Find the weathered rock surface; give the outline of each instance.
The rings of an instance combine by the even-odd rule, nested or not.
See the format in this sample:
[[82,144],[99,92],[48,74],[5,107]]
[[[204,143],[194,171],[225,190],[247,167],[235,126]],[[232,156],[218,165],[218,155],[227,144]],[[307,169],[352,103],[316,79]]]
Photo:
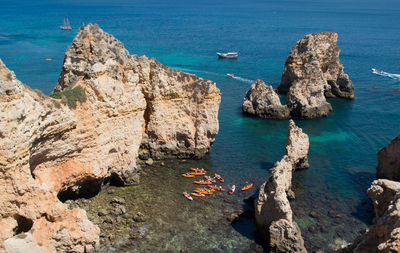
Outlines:
[[152,59],[131,55],[117,39],[101,30],[97,25],[88,25],[80,30],[65,55],[63,70],[55,91],[64,91],[79,86],[83,88],[87,98],[85,102],[77,105],[76,110],[71,110],[60,101],[46,96],[25,86],[0,62],[0,241],[0,252],[5,246],[5,240],[25,232],[31,233],[33,240],[14,238],[7,245],[14,247],[16,243],[36,244],[48,252],[88,252],[99,245],[99,229],[87,219],[85,211],[78,209],[69,209],[59,201],[79,196],[89,196],[97,193],[104,179],[110,177],[122,184],[133,184],[138,182],[138,167],[136,163],[140,146],[147,148],[153,158],[174,157],[200,157],[209,151],[218,129],[218,111],[221,94],[214,83],[189,74],[173,70]]
[[[105,106],[107,112],[115,117],[126,114],[131,115],[128,110],[135,110],[137,118],[133,122],[143,125],[143,131],[136,127],[135,130],[141,131],[130,135],[138,135],[135,141],[141,141],[142,148],[150,150],[150,156],[156,159],[167,158],[200,158],[209,152],[219,128],[218,121],[218,112],[220,101],[220,91],[213,82],[198,77],[194,75],[171,69],[153,59],[131,55],[117,39],[101,30],[97,25],[88,25],[85,29],[81,28],[76,38],[66,53],[62,73],[55,91],[69,89],[77,85],[86,88],[89,100],[93,102],[93,110]],[[136,150],[132,155],[137,156],[137,149],[131,149]],[[141,117],[142,121],[137,120]]]
[[270,85],[266,85],[262,80],[256,80],[252,85],[250,89],[245,96],[244,101],[242,107],[243,112],[263,118],[286,119],[290,117],[290,113],[288,108],[286,105],[282,105],[279,96]]
[[304,169],[309,167],[308,159],[309,143],[309,138],[307,134],[303,132],[301,128],[296,126],[294,121],[290,119],[288,126],[287,133],[286,150],[286,154],[292,161],[294,165],[294,169]]
[[275,163],[274,167],[270,171],[270,178],[261,186],[258,199],[255,203],[255,212],[256,224],[259,230],[265,237],[269,247],[272,252],[306,252],[300,229],[293,219],[293,216],[288,197],[288,193],[292,191],[292,172],[297,168],[303,168],[308,167],[308,162],[307,158],[309,142],[307,135],[303,133],[301,129],[296,126],[291,119],[288,128],[288,134],[286,154],[281,161]]
[[[66,186],[65,181],[71,178],[82,178],[86,174],[78,170],[66,170],[60,165],[59,173],[48,181],[44,181],[34,178],[35,168],[39,167],[41,160],[45,163],[60,163],[69,159],[70,150],[75,150],[76,142],[68,143],[65,139],[77,126],[77,119],[68,108],[36,91],[32,90],[21,83],[9,69],[0,61],[0,193],[0,252],[4,247],[4,240],[16,236],[17,238],[9,239],[7,248],[11,250],[16,247],[16,242],[23,248],[25,243],[29,245],[37,244],[47,252],[60,252],[64,251],[81,252],[92,250],[98,245],[99,229],[88,220],[85,211],[78,209],[70,210],[58,200],[57,193]],[[34,239],[24,240],[18,237],[20,233],[29,231]],[[44,148],[42,159],[38,160],[35,155],[37,148]]]
[[382,148],[378,153],[378,165],[376,171],[376,177],[378,178],[387,179],[396,181],[400,181],[400,135],[393,139],[390,144],[386,147]]
[[337,45],[338,33],[328,32],[321,32],[319,33],[309,34],[297,42],[288,56],[285,65],[282,75],[281,83],[278,89],[278,93],[287,93],[287,105],[281,105],[279,98],[270,86],[267,90],[265,87],[255,89],[254,84],[247,94],[242,108],[244,112],[256,115],[260,117],[277,119],[288,118],[296,118],[309,119],[323,117],[327,116],[332,110],[332,106],[326,101],[326,98],[338,97],[339,98],[354,99],[354,87],[347,74],[343,73],[343,67],[339,60],[339,56],[340,50]]
[[300,40],[296,44],[292,49],[291,53],[288,55],[282,75],[281,83],[278,88],[279,92],[285,93],[289,91],[294,82],[298,80],[306,80],[308,84],[318,82],[318,86],[323,85],[322,88],[324,89],[326,97],[337,97],[350,99],[354,99],[354,88],[352,83],[349,79],[348,75],[344,73],[342,64],[340,63],[339,58],[340,50],[337,45],[338,36],[337,33],[331,32],[318,32],[320,33],[307,34]]
[[328,115],[332,111],[332,107],[326,100],[324,94],[323,81],[320,79],[314,79],[311,81],[302,79],[294,81],[287,94],[287,105],[290,111],[290,115],[294,118],[311,119],[315,118],[324,117]]
[[367,229],[365,234],[356,239],[352,247],[352,251],[356,253],[367,252],[400,252],[400,182],[397,182],[384,179],[379,179],[374,181],[368,190],[368,194],[372,200],[374,207],[376,216],[375,216],[373,224]]

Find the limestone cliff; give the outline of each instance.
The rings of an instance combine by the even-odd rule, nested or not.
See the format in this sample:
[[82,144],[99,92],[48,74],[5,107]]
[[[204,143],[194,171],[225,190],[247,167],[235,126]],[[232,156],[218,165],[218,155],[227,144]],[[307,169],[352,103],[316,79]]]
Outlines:
[[[84,211],[80,209],[69,210],[60,200],[81,196],[90,196],[97,193],[105,178],[127,185],[138,183],[138,172],[137,159],[140,146],[147,148],[154,158],[173,157],[201,157],[209,151],[218,131],[218,112],[221,94],[213,82],[188,74],[170,69],[153,59],[131,55],[117,39],[101,30],[96,24],[81,28],[65,55],[63,70],[53,95],[63,99],[54,99],[32,90],[18,81],[13,73],[0,62],[0,190],[0,251],[6,247],[10,252],[21,243],[34,249],[50,252],[86,252],[97,247],[99,240],[99,229],[88,220]],[[81,102],[72,102],[74,109],[69,108],[71,92],[79,88],[85,99]]]
[[400,252],[400,182],[399,173],[400,137],[398,136],[386,147],[381,149],[378,154],[378,165],[376,173],[378,178],[384,178],[375,180],[368,190],[368,194],[373,203],[375,212],[375,217],[371,226],[366,229],[365,234],[357,238],[347,250],[357,253],[366,252]]
[[379,179],[374,181],[368,191],[368,193],[373,203],[376,215],[373,223],[374,224],[367,228],[365,234],[356,239],[352,247],[352,252],[356,253],[369,252],[400,252],[400,182],[383,179]]
[[[58,200],[57,193],[65,186],[64,182],[72,177],[84,177],[85,173],[78,175],[81,171],[62,170],[62,161],[68,161],[71,150],[76,150],[76,142],[69,143],[66,139],[77,127],[77,118],[67,107],[52,99],[45,96],[38,91],[34,91],[27,87],[17,80],[13,72],[9,71],[0,60],[0,193],[0,252],[4,247],[4,241],[9,238],[17,236],[9,241],[6,247],[12,247],[12,241],[19,238],[23,242],[30,240],[31,249],[35,247],[47,252],[59,252],[63,251],[82,252],[90,250],[98,245],[100,230],[87,219],[85,211],[80,209],[70,210]],[[50,166],[50,163],[60,163],[59,173],[51,178],[35,179],[36,169],[42,161],[49,164],[49,170],[54,170],[56,166]],[[38,161],[36,149],[43,149],[43,157]],[[18,237],[21,233],[29,231],[30,236],[23,238]]]
[[[243,107],[243,111],[247,113],[253,114],[259,117],[279,119],[286,118],[296,118],[309,119],[323,117],[327,116],[332,110],[332,106],[325,99],[334,97],[352,99],[354,98],[354,90],[352,82],[349,79],[348,75],[343,72],[343,66],[339,60],[339,56],[340,50],[337,45],[338,34],[331,32],[320,32],[306,35],[294,46],[287,58],[283,72],[280,86],[278,88],[278,92],[287,94],[287,105],[282,105],[276,102],[271,103],[271,98],[276,96],[273,91],[267,92],[257,92],[256,100],[247,99],[249,94],[255,94],[253,86],[247,93]],[[286,115],[288,110],[290,115]]]
[[156,159],[167,158],[184,157],[200,158],[209,152],[219,128],[218,121],[218,112],[220,101],[220,92],[215,83],[198,77],[194,75],[171,69],[153,59],[131,55],[117,39],[103,31],[96,25],[90,25],[81,29],[66,53],[62,73],[55,91],[60,91],[80,85],[86,89],[91,107],[96,111],[103,107],[110,113],[132,115],[127,111],[134,110],[138,113],[134,121],[143,124],[144,136],[135,139],[141,142],[143,148],[149,151],[151,156]]
[[275,163],[274,167],[270,171],[270,176],[267,182],[262,185],[260,189],[259,196],[255,203],[255,212],[256,224],[260,232],[265,237],[271,252],[306,252],[300,229],[293,219],[293,216],[289,201],[288,194],[290,194],[292,185],[292,173],[297,167],[301,168],[308,167],[307,159],[309,142],[307,135],[303,133],[301,129],[296,126],[291,119],[288,128],[288,137],[286,150],[286,154],[280,161]]
[[393,139],[389,145],[381,149],[378,154],[378,165],[376,171],[376,177],[379,178],[388,179],[396,181],[400,181],[400,134],[394,139]]

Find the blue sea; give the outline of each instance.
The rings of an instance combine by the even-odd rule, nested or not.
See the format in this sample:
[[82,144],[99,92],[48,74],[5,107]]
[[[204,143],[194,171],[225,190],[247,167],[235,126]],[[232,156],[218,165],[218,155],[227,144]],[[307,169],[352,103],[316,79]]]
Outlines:
[[[340,60],[355,86],[355,101],[332,99],[333,112],[328,117],[314,120],[296,121],[310,137],[309,169],[293,173],[296,198],[292,203],[295,219],[301,227],[308,251],[327,250],[327,245],[337,239],[351,241],[372,221],[373,213],[366,191],[375,177],[376,153],[400,132],[400,79],[394,75],[384,76],[372,74],[371,67],[395,74],[400,74],[400,0],[258,0],[238,1],[205,0],[165,1],[160,0],[104,1],[73,0],[69,1],[0,1],[0,57],[22,82],[49,95],[56,84],[62,68],[64,53],[72,41],[79,26],[90,23],[97,23],[104,30],[122,41],[131,54],[144,55],[155,58],[169,67],[192,73],[215,82],[221,91],[222,100],[219,113],[220,130],[207,161],[213,169],[223,175],[228,181],[240,184],[246,181],[253,182],[258,187],[268,178],[269,168],[284,155],[285,149],[287,121],[257,119],[244,116],[241,111],[242,99],[254,80],[261,79],[275,87],[279,85],[282,71],[286,58],[294,44],[306,34],[323,31],[333,31],[339,34],[338,45],[341,49]],[[240,58],[234,61],[217,59],[216,51],[239,51]],[[252,238],[250,224],[231,239]],[[61,31],[59,27],[65,17],[69,18],[74,31]],[[314,219],[308,215],[313,210],[327,218]],[[339,214],[340,218],[330,218],[329,211]],[[225,73],[234,73],[237,78],[228,78]],[[167,244],[160,239],[159,246]]]

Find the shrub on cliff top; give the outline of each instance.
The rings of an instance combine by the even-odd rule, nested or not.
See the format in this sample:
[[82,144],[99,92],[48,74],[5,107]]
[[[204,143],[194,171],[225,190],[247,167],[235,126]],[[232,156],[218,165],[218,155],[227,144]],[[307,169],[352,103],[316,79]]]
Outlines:
[[51,94],[50,93],[50,97],[57,99],[61,99],[61,101],[65,104],[67,104],[70,109],[75,109],[77,101],[81,103],[85,102],[87,98],[86,97],[85,89],[84,89],[80,86],[78,86],[70,90],[67,90],[59,92],[55,92]]

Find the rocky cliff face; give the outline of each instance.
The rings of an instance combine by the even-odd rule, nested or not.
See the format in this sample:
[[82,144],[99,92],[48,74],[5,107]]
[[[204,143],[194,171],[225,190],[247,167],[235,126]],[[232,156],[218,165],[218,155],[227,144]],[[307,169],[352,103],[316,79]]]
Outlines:
[[136,163],[140,146],[145,147],[154,158],[173,157],[200,157],[209,151],[218,130],[218,111],[221,94],[214,83],[192,75],[172,70],[152,59],[130,55],[118,40],[103,31],[95,24],[81,29],[66,53],[62,73],[54,91],[65,94],[80,86],[86,98],[85,102],[78,103],[74,111],[64,104],[65,101],[48,97],[21,84],[12,73],[0,61],[0,171],[0,231],[0,251],[6,247],[10,250],[22,242],[48,252],[86,252],[98,246],[99,229],[88,220],[84,211],[80,209],[70,210],[59,201],[78,196],[89,196],[97,193],[105,178],[111,178],[122,184],[133,184],[138,182],[138,167]]
[[263,118],[286,119],[290,117],[290,113],[288,108],[286,105],[282,105],[278,94],[273,90],[272,86],[266,84],[261,80],[256,80],[248,91],[244,99],[242,107],[243,112]]
[[367,228],[364,234],[356,239],[346,250],[357,253],[366,252],[400,252],[400,184],[399,171],[400,167],[399,163],[400,147],[400,136],[398,136],[387,146],[379,151],[378,156],[377,178],[385,178],[373,181],[372,185],[368,190],[368,194],[373,203],[375,212],[375,217],[371,226]]
[[118,40],[103,31],[96,25],[89,25],[87,28],[82,28],[66,53],[62,73],[55,91],[60,91],[80,85],[85,88],[93,108],[105,107],[111,109],[111,114],[118,113],[118,109],[123,110],[123,114],[132,115],[126,111],[133,110],[144,120],[133,119],[137,123],[143,124],[143,137],[135,138],[142,143],[142,148],[149,152],[151,157],[158,159],[182,157],[200,158],[209,151],[219,129],[218,120],[218,112],[220,101],[220,91],[213,82],[198,77],[194,75],[171,69],[153,59],[131,55]]
[[280,86],[278,88],[279,92],[287,93],[295,81],[304,79],[309,83],[316,83],[319,87],[321,84],[324,89],[326,97],[338,97],[352,99],[354,98],[354,90],[352,82],[349,79],[348,75],[344,73],[342,64],[340,64],[339,58],[340,50],[337,45],[337,41],[338,37],[337,33],[331,32],[322,32],[318,33],[308,34],[296,43],[296,44],[287,58],[283,72]]
[[[70,143],[66,140],[77,127],[77,118],[67,107],[37,91],[33,91],[17,80],[13,72],[9,71],[0,60],[0,193],[0,251],[6,246],[9,251],[13,246],[13,241],[18,240],[20,245],[29,244],[31,249],[37,248],[49,252],[59,252],[63,251],[82,252],[95,248],[98,244],[99,229],[87,219],[85,211],[78,209],[70,210],[58,200],[57,193],[64,187],[68,187],[66,181],[73,178],[77,179],[85,177],[84,169],[72,171],[67,169],[63,171],[63,161],[67,162],[70,157],[70,150],[75,151],[78,143],[74,141]],[[36,170],[42,161],[49,164],[49,170],[56,170],[55,163],[60,164],[58,173],[47,181],[35,177]],[[37,149],[43,149],[43,157],[38,161]],[[28,235],[20,236],[24,232],[28,232]],[[3,244],[7,238],[9,243]]]
[[380,179],[374,181],[368,191],[368,193],[373,203],[376,215],[373,224],[367,229],[365,234],[356,239],[352,247],[352,252],[358,253],[365,252],[400,252],[400,182],[397,182],[384,179]]
[[400,134],[395,139],[394,138],[388,146],[381,149],[378,154],[378,165],[376,171],[376,177],[379,178],[388,179],[396,181],[400,181]]
[[[280,86],[278,88],[278,92],[287,94],[287,105],[282,105],[276,102],[271,103],[271,98],[276,96],[271,87],[269,92],[255,92],[253,86],[247,93],[243,107],[243,111],[247,113],[254,114],[260,117],[280,119],[288,117],[309,119],[323,117],[327,116],[332,110],[331,106],[325,99],[334,97],[352,99],[354,98],[354,90],[352,82],[349,79],[348,75],[343,72],[343,67],[339,60],[339,56],[340,50],[337,45],[337,34],[332,32],[321,32],[319,33],[309,34],[300,40],[296,44],[287,58],[283,72]],[[250,99],[249,94],[257,94],[256,99]],[[288,110],[290,115],[286,115]]]
[[286,150],[286,154],[281,161],[277,162],[271,170],[269,179],[261,186],[258,199],[255,203],[255,212],[256,224],[259,230],[265,237],[271,252],[306,252],[300,229],[293,219],[293,216],[289,201],[288,195],[291,195],[292,179],[292,172],[298,167],[303,168],[308,166],[307,158],[308,152],[308,136],[302,132],[302,130],[296,126],[294,122],[291,120],[288,127],[288,137]]

